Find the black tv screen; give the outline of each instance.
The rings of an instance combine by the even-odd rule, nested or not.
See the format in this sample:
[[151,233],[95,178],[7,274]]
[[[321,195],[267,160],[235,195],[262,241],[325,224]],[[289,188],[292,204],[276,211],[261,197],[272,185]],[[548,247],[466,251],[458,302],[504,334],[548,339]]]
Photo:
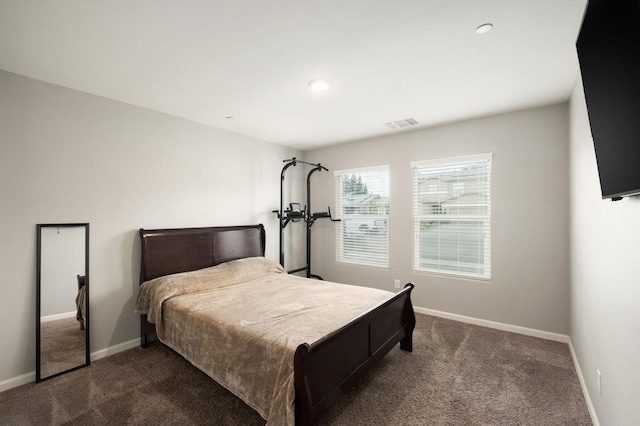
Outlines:
[[602,195],[603,198],[618,199],[623,196],[640,194],[640,0],[590,0],[576,44],[584,88],[585,97],[594,144]]

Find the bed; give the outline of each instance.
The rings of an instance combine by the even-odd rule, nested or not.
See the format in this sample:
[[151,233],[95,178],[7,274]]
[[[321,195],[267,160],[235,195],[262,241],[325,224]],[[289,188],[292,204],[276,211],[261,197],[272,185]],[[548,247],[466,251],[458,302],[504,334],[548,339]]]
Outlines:
[[402,350],[411,351],[415,317],[410,298],[413,284],[409,283],[398,293],[309,279],[287,274],[278,263],[265,258],[265,231],[262,225],[244,226],[140,230],[142,255],[141,284],[136,310],[141,315],[141,343],[144,348],[156,337],[256,410],[271,425],[309,425],[314,423],[334,405],[374,364],[399,343]]

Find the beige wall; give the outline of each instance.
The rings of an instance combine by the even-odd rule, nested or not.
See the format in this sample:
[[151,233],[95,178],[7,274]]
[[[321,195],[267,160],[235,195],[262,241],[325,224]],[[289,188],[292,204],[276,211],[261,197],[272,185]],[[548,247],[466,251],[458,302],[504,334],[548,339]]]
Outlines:
[[[571,340],[593,405],[601,425],[638,425],[640,393],[640,196],[629,197],[617,202],[602,200],[595,156],[581,80],[576,85],[571,101],[571,250],[572,254],[571,319]],[[602,373],[601,393],[597,392],[597,369]]]
[[[89,222],[91,226],[90,258],[91,290],[91,350],[96,351],[135,339],[139,334],[139,317],[132,312],[138,287],[140,246],[137,235],[138,228],[180,227],[264,223],[267,230],[267,257],[278,260],[277,220],[271,211],[278,208],[281,160],[302,154],[297,151],[159,113],[67,89],[0,71],[0,292],[0,326],[2,341],[0,352],[0,382],[33,372],[35,368],[35,240],[36,223]],[[302,184],[296,170],[288,173],[287,193],[296,193]]]
[[[330,280],[393,290],[394,279],[417,284],[412,297],[415,306],[550,332],[569,334],[569,252],[568,109],[564,104],[485,118],[310,151],[305,154],[308,161],[319,162],[332,170],[353,168],[386,164],[390,166],[390,266],[389,270],[335,264],[335,225],[319,219],[313,229],[313,272]],[[424,274],[413,274],[412,269],[411,161],[452,157],[493,151],[491,194],[492,205],[492,280],[485,282]],[[314,176],[313,189],[314,210],[322,210],[328,205],[335,206],[334,176],[331,172]]]

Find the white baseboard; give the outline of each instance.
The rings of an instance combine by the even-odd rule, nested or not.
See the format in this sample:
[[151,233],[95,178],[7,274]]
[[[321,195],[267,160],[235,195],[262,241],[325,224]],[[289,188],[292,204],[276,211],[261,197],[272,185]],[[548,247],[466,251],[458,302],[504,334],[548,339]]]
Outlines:
[[569,336],[561,334],[549,332],[518,326],[471,317],[425,308],[414,307],[414,311],[420,313],[452,320],[500,330],[544,339],[564,343],[569,343]]
[[93,361],[133,348],[140,345],[140,338],[136,338],[129,341],[125,342],[100,350],[91,353],[91,360]]
[[70,311],[72,312],[68,312],[59,314],[55,314],[41,317],[40,320],[42,323],[56,320],[61,319],[71,318],[75,318],[77,313],[76,311]]
[[570,351],[576,371],[582,390],[592,422],[594,426],[600,426],[599,421],[594,407],[587,387],[586,382],[582,373],[581,368],[573,347],[571,340],[569,342],[569,347]]
[[[91,362],[129,349],[131,349],[140,345],[140,337],[132,340],[125,342],[96,351],[90,354]],[[35,382],[36,376],[35,370],[13,378],[7,379],[3,381],[0,381],[0,393],[16,387]]]
[[34,382],[36,377],[35,371],[26,373],[16,377],[0,381],[0,392],[3,392],[13,388]]

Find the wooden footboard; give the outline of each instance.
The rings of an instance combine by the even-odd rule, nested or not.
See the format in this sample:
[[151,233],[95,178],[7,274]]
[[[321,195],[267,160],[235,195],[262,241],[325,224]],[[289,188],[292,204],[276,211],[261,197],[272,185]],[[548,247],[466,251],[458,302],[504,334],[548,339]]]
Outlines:
[[401,349],[412,352],[412,334],[415,327],[415,317],[410,297],[414,284],[408,283],[403,290],[378,306],[364,313],[346,325],[312,344],[299,345],[294,356],[296,422],[298,426],[313,424],[335,404],[356,382],[361,377],[399,342]]

